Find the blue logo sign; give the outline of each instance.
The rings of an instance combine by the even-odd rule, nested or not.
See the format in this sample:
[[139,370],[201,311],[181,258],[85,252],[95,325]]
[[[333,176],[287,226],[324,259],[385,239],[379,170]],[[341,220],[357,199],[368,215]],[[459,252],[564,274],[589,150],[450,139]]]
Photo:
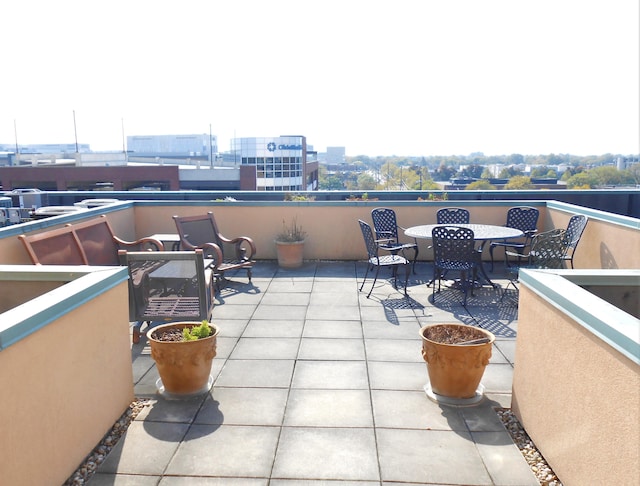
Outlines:
[[276,150],[276,144],[272,142],[269,142],[267,146],[268,151],[273,152]]

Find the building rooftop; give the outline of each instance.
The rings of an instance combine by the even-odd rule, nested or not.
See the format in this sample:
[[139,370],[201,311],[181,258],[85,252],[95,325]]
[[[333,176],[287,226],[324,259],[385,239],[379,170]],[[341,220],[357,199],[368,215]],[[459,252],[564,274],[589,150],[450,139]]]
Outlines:
[[[308,262],[299,270],[281,270],[273,261],[256,264],[252,285],[241,272],[220,293],[213,320],[221,328],[212,373],[215,380],[209,394],[189,400],[169,400],[157,394],[156,383],[158,376],[145,339],[131,346],[136,396],[151,399],[90,481],[90,485],[117,484],[173,484],[241,485],[335,485],[430,484],[535,485],[539,484],[494,410],[510,406],[518,307],[510,294],[500,301],[501,294],[490,287],[479,288],[463,307],[461,292],[448,289],[434,295],[426,286],[431,274],[431,265],[420,262],[409,283],[408,298],[393,288],[391,278],[379,280],[369,300],[359,289],[365,269],[363,262]],[[421,355],[420,327],[427,323],[458,322],[484,327],[496,335],[491,361],[484,374],[485,399],[472,407],[447,406],[430,400],[424,390],[428,371]]]

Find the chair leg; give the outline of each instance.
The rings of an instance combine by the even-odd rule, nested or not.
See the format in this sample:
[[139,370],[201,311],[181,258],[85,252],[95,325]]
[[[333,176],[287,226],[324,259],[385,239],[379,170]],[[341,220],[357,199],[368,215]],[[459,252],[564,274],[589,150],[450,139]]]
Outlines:
[[370,265],[367,261],[367,265],[364,278],[362,282],[361,286],[359,290],[362,291],[363,288],[366,281],[366,279],[370,270]]
[[369,292],[367,296],[367,298],[369,298],[371,294],[377,280],[378,275],[380,267],[381,266],[376,266],[376,271],[375,273],[373,282]]
[[409,280],[410,270],[408,262],[406,265],[405,263],[405,276],[404,295],[406,296],[408,295],[407,292],[408,278]]

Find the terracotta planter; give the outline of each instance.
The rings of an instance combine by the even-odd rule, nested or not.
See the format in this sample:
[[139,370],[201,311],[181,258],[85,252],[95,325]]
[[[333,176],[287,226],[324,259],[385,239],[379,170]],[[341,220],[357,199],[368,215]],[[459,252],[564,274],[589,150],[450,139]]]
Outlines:
[[304,239],[303,241],[293,242],[285,242],[275,241],[278,261],[279,266],[283,268],[298,268],[302,265],[303,261]]
[[157,326],[148,331],[147,335],[151,349],[151,355],[155,362],[162,382],[158,384],[159,391],[173,395],[187,396],[207,392],[211,385],[210,377],[212,361],[216,354],[216,345],[219,328],[213,324],[209,324],[213,329],[213,334],[209,337],[192,341],[174,342],[159,341],[153,337],[154,333],[166,329],[179,329],[195,327],[202,323],[189,321],[185,322],[178,322]]
[[459,324],[434,324],[425,326],[420,329],[420,334],[423,340],[422,354],[427,366],[431,389],[435,394],[445,397],[456,399],[471,399],[475,396],[485,369],[490,360],[492,347],[495,337],[491,332],[476,327]]

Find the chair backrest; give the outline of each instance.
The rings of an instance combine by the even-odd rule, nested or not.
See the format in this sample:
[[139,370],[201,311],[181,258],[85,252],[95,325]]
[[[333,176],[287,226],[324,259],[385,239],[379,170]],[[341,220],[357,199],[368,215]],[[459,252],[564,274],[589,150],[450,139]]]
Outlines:
[[508,210],[506,224],[507,227],[518,229],[524,232],[532,231],[536,230],[539,216],[539,210],[536,208],[524,206],[522,207],[513,207]]
[[432,239],[436,266],[456,262],[470,262],[474,261],[474,231],[468,228],[453,226],[435,226],[432,231]]
[[109,223],[103,214],[100,218],[74,224],[71,229],[76,233],[86,256],[87,261],[89,265],[106,265],[111,266],[119,264],[118,253],[118,247],[114,239],[114,234]]
[[118,253],[121,265],[129,268],[129,289],[130,319],[139,321],[154,320],[198,320],[209,319],[214,304],[211,279],[207,278],[205,274],[204,254],[202,250],[188,251],[153,251],[129,252],[120,249]]
[[470,215],[469,211],[463,208],[457,208],[453,207],[451,208],[442,208],[437,211],[437,224],[450,224],[454,225],[459,224],[468,224],[470,221]]
[[535,235],[532,240],[529,261],[526,267],[533,268],[546,268],[553,269],[562,268],[563,262],[563,258],[565,254],[567,245],[566,230],[562,229],[555,229]]
[[387,208],[374,208],[371,213],[373,223],[377,238],[379,239],[388,238],[398,240],[398,229],[396,215],[394,210]]
[[363,236],[369,259],[378,257],[378,250],[373,234],[373,232],[370,225],[362,220],[358,220]]
[[566,229],[566,239],[567,251],[575,251],[575,250],[586,227],[588,220],[587,216],[581,215],[575,215],[570,218],[568,225]]
[[220,236],[217,225],[212,212],[206,213],[208,214],[182,217],[178,216],[173,216],[180,238],[182,246],[186,249],[194,249],[208,243],[214,243],[219,246],[224,255],[224,244]]

